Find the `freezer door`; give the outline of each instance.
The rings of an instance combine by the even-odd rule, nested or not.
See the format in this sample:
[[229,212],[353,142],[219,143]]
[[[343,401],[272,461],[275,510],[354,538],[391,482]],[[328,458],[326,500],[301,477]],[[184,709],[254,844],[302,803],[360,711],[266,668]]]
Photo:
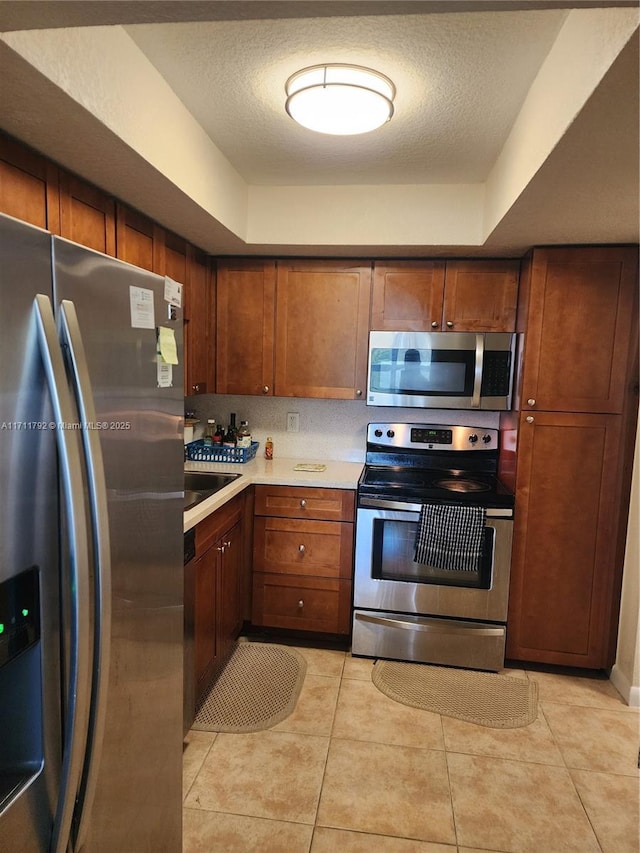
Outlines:
[[36,293],[51,294],[51,235],[6,216],[0,216],[0,296],[2,308],[2,367],[0,379],[0,633],[0,848],[17,853],[48,851],[58,794],[61,763],[60,645],[58,543],[59,516],[55,432],[50,426],[53,417],[39,350],[33,304]]
[[[96,423],[87,426],[99,435],[105,471],[111,563],[111,644],[104,738],[93,758],[95,794],[80,822],[85,848],[95,853],[119,850],[158,850],[179,853],[181,845],[183,569],[182,563],[183,413],[182,310],[172,304],[163,278],[55,237],[54,242],[54,286],[56,309],[60,314],[62,300],[73,303],[83,343],[96,412]],[[160,344],[168,360],[173,342],[178,364],[169,366],[157,357]]]

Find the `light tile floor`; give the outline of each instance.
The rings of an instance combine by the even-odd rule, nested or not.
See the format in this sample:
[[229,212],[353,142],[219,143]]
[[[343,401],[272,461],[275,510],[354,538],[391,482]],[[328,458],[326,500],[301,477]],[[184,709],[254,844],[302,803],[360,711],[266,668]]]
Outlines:
[[353,658],[346,652],[298,648],[307,660],[307,675],[295,712],[269,731],[240,735],[189,732],[184,753],[184,853],[457,853],[502,851],[639,853],[639,711],[628,707],[609,681],[519,670],[507,673],[539,681],[539,717],[530,726],[508,730],[491,729],[400,705],[377,691],[370,679],[372,660]]

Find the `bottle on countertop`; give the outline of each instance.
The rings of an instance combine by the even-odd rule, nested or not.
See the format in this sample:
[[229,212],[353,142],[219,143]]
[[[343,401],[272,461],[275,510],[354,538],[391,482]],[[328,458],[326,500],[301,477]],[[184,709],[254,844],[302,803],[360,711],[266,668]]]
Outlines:
[[214,419],[208,419],[204,434],[204,445],[209,447],[213,445],[213,441],[216,430],[216,423]]
[[237,447],[242,448],[250,448],[251,446],[252,439],[247,420],[241,420],[237,435]]
[[223,440],[223,446],[228,447],[235,447],[237,443],[237,437],[236,414],[231,412],[230,417],[230,422],[225,433]]
[[273,459],[273,451],[274,449],[273,440],[271,437],[267,437],[265,444],[265,449],[264,454],[266,459]]
[[215,433],[213,437],[213,445],[217,447],[221,447],[223,443],[224,433],[222,426],[218,423]]

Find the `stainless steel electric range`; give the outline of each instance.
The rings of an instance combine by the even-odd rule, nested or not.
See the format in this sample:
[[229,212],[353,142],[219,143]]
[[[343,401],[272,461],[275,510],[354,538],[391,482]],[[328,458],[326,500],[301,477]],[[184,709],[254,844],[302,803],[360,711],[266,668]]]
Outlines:
[[440,664],[497,671],[504,663],[514,497],[497,479],[499,431],[493,429],[434,424],[373,423],[368,425],[366,463],[358,485],[352,653],[357,655]]

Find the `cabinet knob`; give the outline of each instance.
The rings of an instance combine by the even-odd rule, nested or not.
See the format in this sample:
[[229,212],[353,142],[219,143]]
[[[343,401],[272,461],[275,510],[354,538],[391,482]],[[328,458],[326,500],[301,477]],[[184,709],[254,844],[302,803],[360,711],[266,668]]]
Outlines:
[[198,394],[200,392],[200,388],[199,384],[195,384],[192,386],[192,390],[194,394]]
[[270,389],[268,385],[264,385],[262,389],[263,394],[268,394]]
[[436,321],[432,321],[431,326],[431,327],[435,329],[439,327],[439,323]]
[[224,543],[223,543],[225,548],[230,548],[232,543],[230,542],[232,541],[228,541]]
[[300,544],[298,549],[301,554],[304,554],[306,550],[306,548],[304,544]]
[[218,546],[217,545],[216,550],[222,553],[224,553],[225,549],[225,545],[223,544],[222,546]]
[[357,389],[355,393],[357,397],[361,397],[362,395],[362,391],[361,389]]
[[306,506],[306,501],[305,499],[301,499],[300,502],[300,507],[305,508]]
[[304,601],[302,599],[298,601],[297,606],[300,609],[302,609],[304,605]]
[[453,328],[454,324],[452,321],[447,321],[446,324],[448,328]]
[[536,402],[536,400],[532,398],[530,398],[527,400],[527,404],[532,407],[535,406]]
[[534,417],[530,415],[525,418],[527,423],[533,423],[534,421]]

